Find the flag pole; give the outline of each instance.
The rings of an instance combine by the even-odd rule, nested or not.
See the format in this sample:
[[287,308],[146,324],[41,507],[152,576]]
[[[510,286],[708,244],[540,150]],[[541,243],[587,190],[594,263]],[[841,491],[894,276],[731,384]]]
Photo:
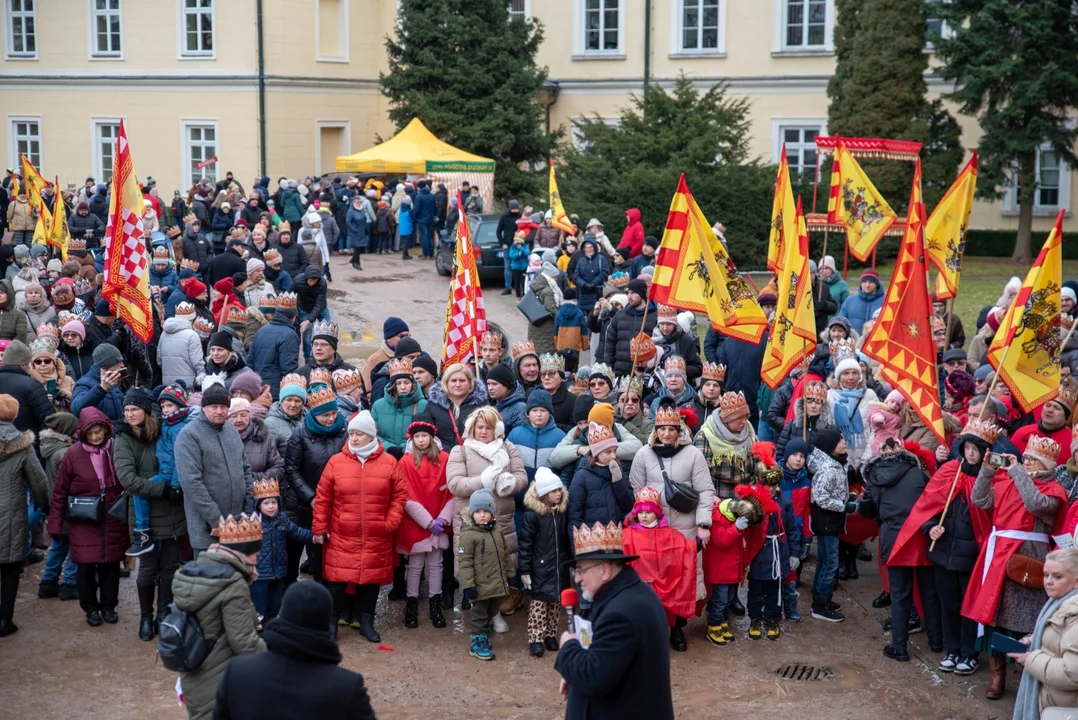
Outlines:
[[955,298],[952,298],[948,305],[947,319],[945,341],[945,351],[950,346],[953,313],[953,309]]
[[[821,257],[821,265],[824,257],[827,255],[827,248],[829,229],[827,225],[825,225],[824,232],[823,251]],[[821,279],[820,290],[818,294],[817,302],[822,301],[824,289],[824,284]],[[819,273],[819,267],[818,269],[818,275]]]
[[[802,401],[802,440],[807,443],[807,396],[804,392],[805,388],[803,388]],[[802,337],[803,355],[802,362],[805,362],[807,351],[807,341]],[[807,372],[803,376],[803,382]]]

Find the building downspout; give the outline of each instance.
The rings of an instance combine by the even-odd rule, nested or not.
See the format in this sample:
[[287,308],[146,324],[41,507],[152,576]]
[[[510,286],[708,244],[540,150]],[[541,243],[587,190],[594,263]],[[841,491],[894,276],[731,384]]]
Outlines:
[[[644,97],[646,97],[650,79],[651,32],[651,0],[645,0],[644,39],[643,82]],[[645,120],[647,111],[647,103],[645,102],[642,109],[642,113]]]
[[551,108],[558,101],[560,93],[560,86],[558,81],[548,79],[545,84],[545,89],[549,92],[550,100],[545,105],[545,113],[546,133],[550,135],[551,129]]
[[264,25],[263,20],[263,0],[256,0],[257,30],[257,55],[258,91],[258,114],[260,157],[260,175],[265,176],[267,172],[266,151],[266,123],[265,100],[265,78],[263,36]]

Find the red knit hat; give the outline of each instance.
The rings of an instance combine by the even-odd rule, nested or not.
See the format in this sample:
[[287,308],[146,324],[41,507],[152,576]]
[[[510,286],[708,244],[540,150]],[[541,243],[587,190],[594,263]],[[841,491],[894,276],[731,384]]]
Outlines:
[[202,282],[196,278],[187,278],[180,283],[180,287],[187,296],[193,298],[207,291],[207,286]]

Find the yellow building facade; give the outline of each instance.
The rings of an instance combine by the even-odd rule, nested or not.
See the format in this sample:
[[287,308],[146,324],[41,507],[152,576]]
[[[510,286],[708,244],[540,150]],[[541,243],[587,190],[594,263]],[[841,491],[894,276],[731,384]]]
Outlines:
[[[332,170],[334,157],[366,149],[394,132],[377,79],[387,68],[384,41],[394,30],[398,0],[3,0],[4,55],[0,62],[0,92],[6,117],[0,131],[10,166],[22,151],[30,153],[46,176],[59,175],[62,183],[105,178],[111,166],[111,144],[119,119],[124,119],[140,175],[154,175],[162,191],[184,188],[202,174],[215,178],[231,170],[246,188],[264,164],[270,177],[311,175]],[[815,163],[814,136],[827,131],[827,82],[833,71],[834,0],[508,0],[512,17],[539,19],[546,35],[537,61],[549,71],[550,124],[571,133],[572,117],[597,115],[613,123],[647,80],[667,88],[682,71],[702,88],[725,81],[731,93],[751,100],[753,150],[763,161],[775,161],[784,141],[792,167],[810,172]],[[1047,150],[1039,155],[1035,231],[1046,230],[1059,207],[1069,210],[1075,199],[1071,171]],[[1003,202],[976,204],[971,227],[1000,229],[1018,227],[1013,191]],[[963,128],[963,144],[972,149],[980,135],[976,120],[955,114]],[[928,79],[933,97],[948,89],[940,80]]]

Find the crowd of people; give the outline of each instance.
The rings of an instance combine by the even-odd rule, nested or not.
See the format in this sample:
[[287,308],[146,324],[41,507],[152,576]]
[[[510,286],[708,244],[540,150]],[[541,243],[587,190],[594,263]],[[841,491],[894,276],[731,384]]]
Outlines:
[[[495,660],[494,639],[526,605],[529,654],[557,652],[572,716],[624,714],[626,699],[586,668],[598,658],[635,657],[669,674],[669,651],[686,651],[693,617],[705,615],[701,637],[721,649],[736,638],[730,616],[749,615],[748,638],[779,641],[784,623],[802,622],[801,576],[811,566],[810,616],[819,622],[843,622],[834,587],[859,580],[858,563],[873,559],[864,542],[877,536],[881,591],[872,605],[890,608],[888,659],[909,661],[908,634],[925,630],[940,671],[969,676],[988,658],[987,698],[1003,696],[1008,658],[990,644],[997,634],[1025,642],[1020,708],[1076,703],[1066,659],[1078,578],[1078,551],[1051,548],[1077,525],[1078,435],[1071,432],[1078,392],[1065,347],[1060,393],[1026,414],[984,361],[988,343],[1018,291],[1016,279],[981,316],[967,350],[962,322],[936,303],[932,319],[947,437],[942,443],[858,349],[884,303],[883,282],[867,268],[852,295],[829,255],[811,265],[819,350],[772,393],[759,379],[766,344],[754,345],[709,329],[701,346],[694,316],[647,299],[657,244],[632,208],[617,247],[596,218],[569,234],[512,201],[497,228],[506,253],[505,293],[534,292],[548,315],[531,319],[527,337],[514,340],[494,321],[478,340],[474,364],[438,363],[442,347],[420,347],[403,317],[384,318],[381,344],[360,367],[342,358],[327,296],[331,252],[352,250],[350,263],[395,246],[408,258],[414,231],[427,258],[458,208],[428,182],[398,183],[388,202],[374,183],[283,180],[272,196],[265,177],[245,196],[231,174],[215,186],[207,181],[161,210],[152,177],[144,189],[152,251],[153,339],[143,343],[100,295],[101,265],[101,184],[74,192],[69,260],[62,263],[18,226],[0,254],[0,516],[6,520],[0,567],[0,637],[15,633],[14,601],[23,565],[46,560],[37,596],[78,601],[89,627],[115,622],[124,562],[137,557],[138,636],[152,642],[177,610],[196,617],[207,637],[221,637],[200,666],[181,673],[184,700],[192,717],[210,717],[216,704],[243,718],[241,687],[285,670],[262,650],[287,654],[316,634],[310,662],[333,666],[341,659],[334,638],[347,627],[374,644],[382,640],[375,619],[382,585],[404,606],[403,626],[446,628],[445,612],[471,610],[467,654],[482,661]],[[560,591],[577,587],[593,620],[612,602],[605,586],[636,588],[641,582],[661,601],[664,641],[644,631],[634,638],[595,628],[591,655],[576,652],[584,638],[562,633]],[[373,718],[361,679],[323,673],[327,702]],[[771,283],[756,298],[770,317],[779,298]],[[1063,288],[1063,313],[1074,309],[1074,282]],[[6,216],[21,223],[20,195]],[[387,207],[395,222],[382,231]]]

